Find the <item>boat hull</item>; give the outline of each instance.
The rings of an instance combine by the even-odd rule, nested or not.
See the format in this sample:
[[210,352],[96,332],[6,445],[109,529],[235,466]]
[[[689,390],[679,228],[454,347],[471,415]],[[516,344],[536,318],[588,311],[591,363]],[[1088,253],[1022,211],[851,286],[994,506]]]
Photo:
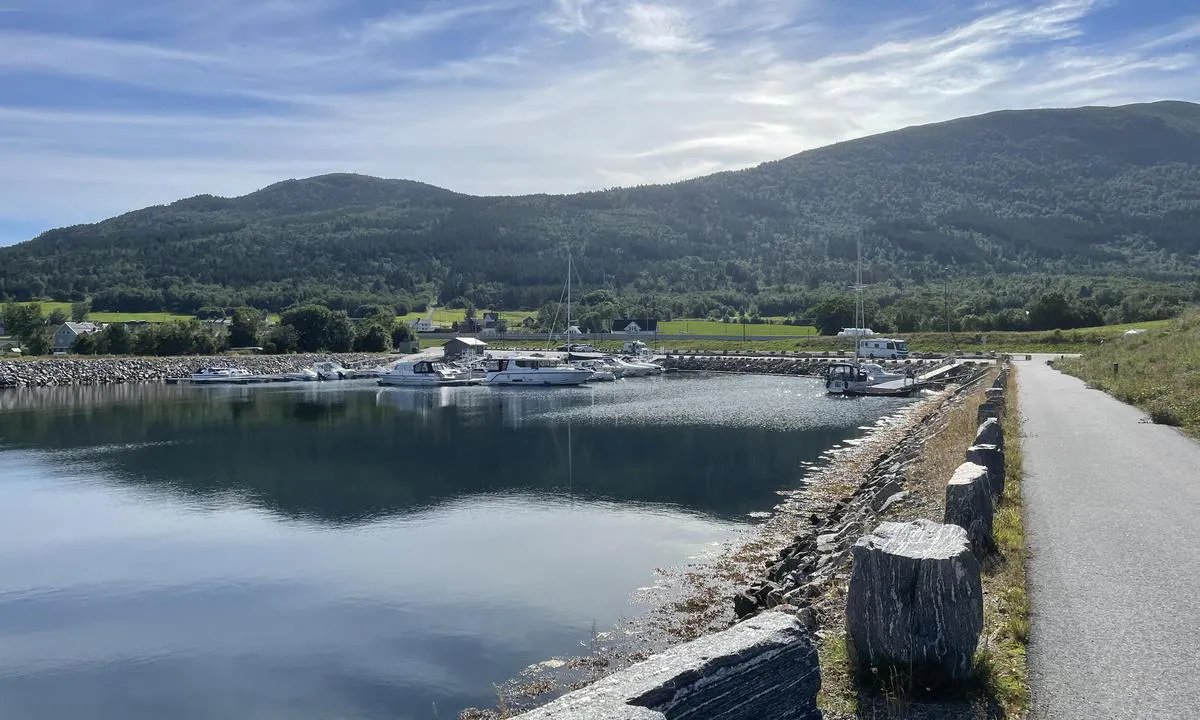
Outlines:
[[484,380],[475,378],[437,379],[414,378],[410,377],[391,378],[385,375],[379,378],[378,383],[381,386],[410,387],[437,387],[482,385]]
[[533,372],[510,372],[490,373],[486,381],[487,385],[506,386],[574,386],[582,384],[590,379],[591,373],[580,371],[540,370]]

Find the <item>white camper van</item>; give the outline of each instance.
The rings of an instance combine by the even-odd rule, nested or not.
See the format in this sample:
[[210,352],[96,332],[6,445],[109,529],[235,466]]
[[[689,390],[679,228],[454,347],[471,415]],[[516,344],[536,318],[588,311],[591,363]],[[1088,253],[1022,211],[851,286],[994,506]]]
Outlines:
[[904,359],[908,357],[909,353],[907,342],[903,340],[886,338],[873,338],[860,340],[858,350],[859,356],[869,358]]

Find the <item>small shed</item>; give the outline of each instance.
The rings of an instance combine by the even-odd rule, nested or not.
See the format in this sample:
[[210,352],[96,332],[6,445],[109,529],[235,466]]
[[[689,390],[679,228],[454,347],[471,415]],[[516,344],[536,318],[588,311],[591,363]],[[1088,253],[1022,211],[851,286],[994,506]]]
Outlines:
[[467,337],[456,337],[443,345],[444,357],[449,359],[462,357],[469,354],[482,354],[488,347],[487,343],[477,338]]

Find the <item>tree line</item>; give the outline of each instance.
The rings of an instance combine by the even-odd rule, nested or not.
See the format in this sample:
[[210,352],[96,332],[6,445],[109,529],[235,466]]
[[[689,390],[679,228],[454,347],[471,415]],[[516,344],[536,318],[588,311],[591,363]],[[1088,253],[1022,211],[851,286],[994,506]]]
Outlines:
[[[273,326],[263,311],[249,307],[231,308],[228,313],[228,323],[215,323],[210,311],[206,322],[198,319],[149,324],[111,323],[98,332],[81,334],[75,340],[70,352],[82,355],[130,355],[155,356],[210,355],[233,349],[261,347],[264,352],[274,354],[301,352],[388,352],[416,337],[408,325],[398,321],[388,306],[360,306],[352,319],[349,313],[319,305],[310,304],[287,309]],[[57,310],[45,315],[40,304],[9,303],[4,306],[2,316],[6,331],[19,340],[24,354],[43,355],[51,351],[53,333],[66,319],[65,314]],[[81,305],[71,313],[80,322],[86,317],[85,307]]]

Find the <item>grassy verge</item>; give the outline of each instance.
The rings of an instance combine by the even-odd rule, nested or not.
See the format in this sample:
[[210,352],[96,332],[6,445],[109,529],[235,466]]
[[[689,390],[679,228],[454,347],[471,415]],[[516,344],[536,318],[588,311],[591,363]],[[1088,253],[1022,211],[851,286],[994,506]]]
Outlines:
[[1175,320],[1153,328],[1143,334],[1130,336],[1089,349],[1079,358],[1065,359],[1055,363],[1057,367],[1118,398],[1146,410],[1153,422],[1181,427],[1192,435],[1200,436],[1200,311],[1192,311]]
[[1030,700],[1026,656],[1030,630],[1030,603],[1027,591],[1025,573],[1027,546],[1023,522],[1022,482],[1023,473],[1020,408],[1017,395],[1019,378],[1014,370],[1010,375],[1006,398],[1007,408],[1003,423],[1005,434],[1005,490],[994,517],[993,536],[998,549],[984,569],[985,611],[985,642],[976,659],[976,675],[988,692],[1010,715],[1022,716],[1028,713]]
[[[1017,395],[1018,381],[1015,372],[1010,373],[1006,415],[1004,419],[1006,446],[1006,486],[995,515],[993,533],[998,549],[983,563],[984,627],[973,670],[973,682],[967,689],[963,707],[1000,707],[1004,717],[1026,717],[1030,707],[1025,650],[1029,634],[1029,604],[1025,582],[1026,542],[1023,528],[1021,490],[1022,469],[1020,412]],[[985,384],[965,395],[939,417],[924,445],[920,459],[910,468],[905,487],[920,498],[899,506],[884,519],[902,521],[924,518],[940,521],[944,512],[945,486],[975,437],[977,408],[984,398],[983,389],[990,385],[991,375]],[[843,632],[830,632],[819,644],[823,684],[819,704],[829,717],[907,717],[911,704],[924,703],[901,677],[882,682],[879,687],[862,695],[851,672]]]

